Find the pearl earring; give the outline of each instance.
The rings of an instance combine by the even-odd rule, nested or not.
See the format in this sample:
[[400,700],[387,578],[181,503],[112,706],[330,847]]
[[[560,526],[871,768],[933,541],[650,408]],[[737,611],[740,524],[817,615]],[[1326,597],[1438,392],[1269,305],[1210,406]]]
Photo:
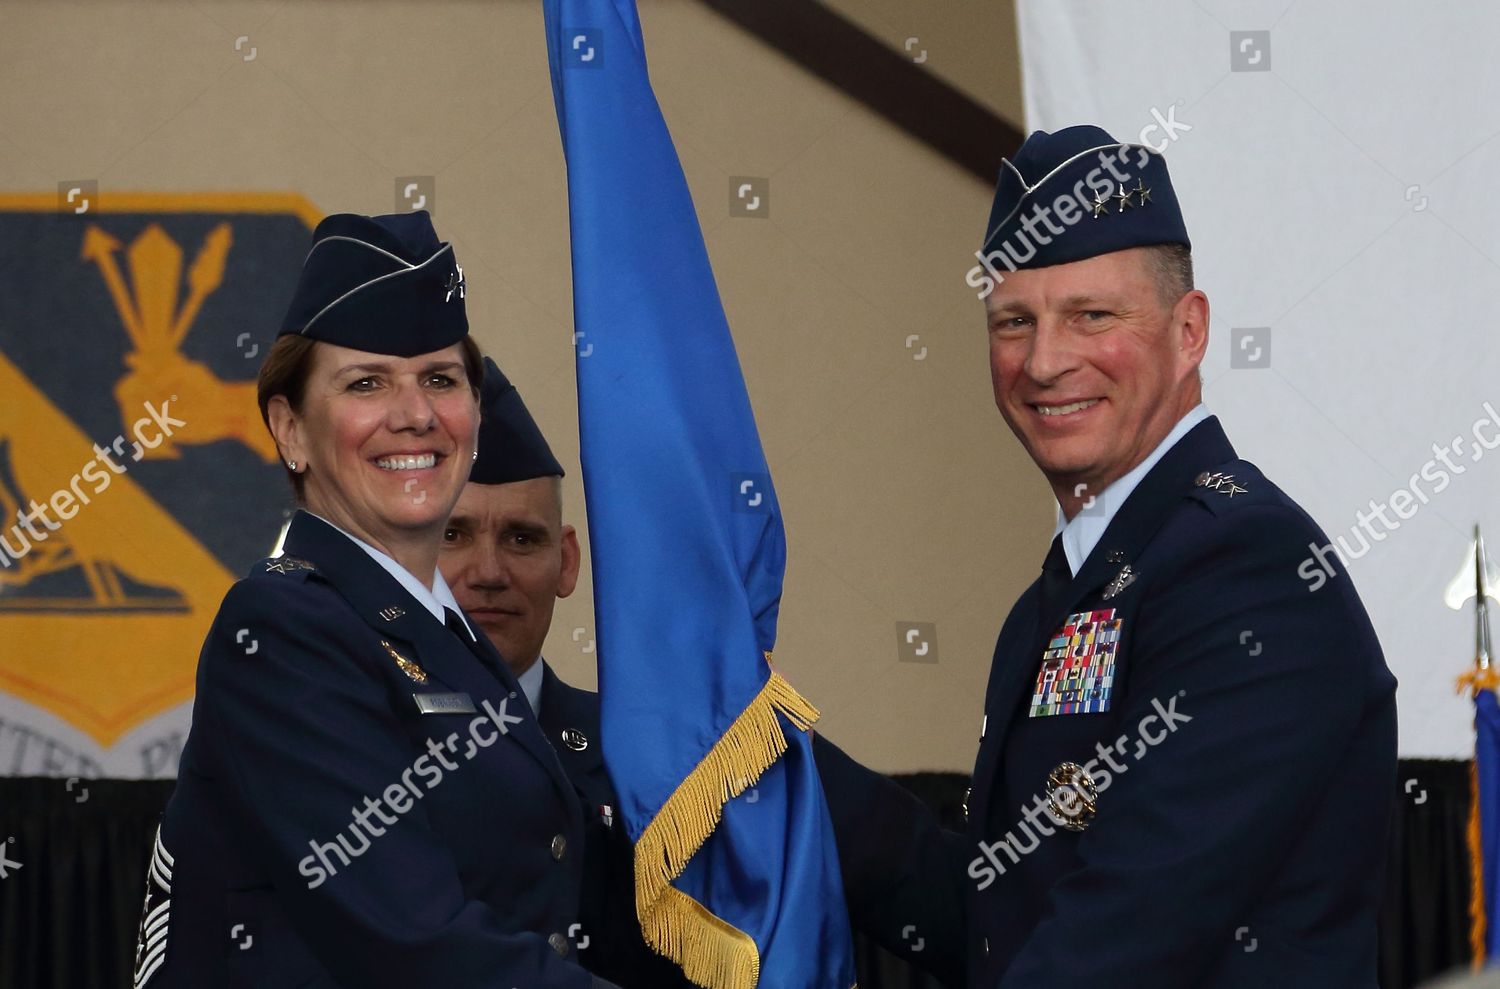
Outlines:
[[476,449],[472,454],[472,461],[477,462],[479,454]]

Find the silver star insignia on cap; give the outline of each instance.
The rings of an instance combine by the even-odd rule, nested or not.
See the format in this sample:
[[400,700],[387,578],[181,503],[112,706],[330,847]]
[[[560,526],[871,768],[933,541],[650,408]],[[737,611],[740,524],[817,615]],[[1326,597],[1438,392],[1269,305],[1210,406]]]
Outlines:
[[465,281],[462,266],[455,265],[455,271],[450,274],[446,287],[445,302],[451,301],[456,291],[460,299],[465,299]]

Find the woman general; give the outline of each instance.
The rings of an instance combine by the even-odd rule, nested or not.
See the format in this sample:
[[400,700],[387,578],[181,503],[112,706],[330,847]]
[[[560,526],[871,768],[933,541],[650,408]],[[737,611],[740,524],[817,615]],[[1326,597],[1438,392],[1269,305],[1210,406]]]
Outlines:
[[302,506],[284,536],[284,555],[258,563],[227,594],[200,654],[192,728],[154,850],[136,969],[137,987],[211,986],[606,987],[571,961],[582,855],[582,818],[576,795],[508,669],[485,635],[475,636],[436,567],[443,527],[468,478],[475,453],[482,363],[467,330],[462,270],[424,212],[381,217],[330,215],[316,229],[286,321],[259,374],[258,399]]

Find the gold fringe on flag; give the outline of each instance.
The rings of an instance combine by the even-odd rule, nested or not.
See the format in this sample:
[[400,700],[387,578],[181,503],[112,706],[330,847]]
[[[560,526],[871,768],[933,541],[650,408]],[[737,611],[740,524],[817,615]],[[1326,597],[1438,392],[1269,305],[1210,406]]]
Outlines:
[[767,768],[786,751],[788,743],[777,713],[787,718],[797,730],[807,731],[820,713],[774,670],[764,686],[666,801],[643,832],[635,847],[636,907],[644,938],[655,951],[673,960],[690,980],[707,989],[755,989],[759,976],[760,958],[753,938],[719,918],[688,895],[670,885],[722,820],[723,804],[753,785]]
[[1469,913],[1471,924],[1469,934],[1473,970],[1477,972],[1483,968],[1486,960],[1485,946],[1487,927],[1484,892],[1477,762],[1470,762],[1469,777],[1471,804],[1466,830],[1466,837],[1470,860],[1471,895],[1469,905]]
[[[1485,965],[1487,953],[1485,947],[1488,923],[1483,878],[1483,852],[1481,844],[1481,811],[1479,793],[1476,757],[1469,767],[1470,809],[1466,829],[1466,840],[1470,861],[1471,895],[1469,905],[1470,928],[1469,935],[1473,971],[1480,971]],[[1476,669],[1463,674],[1457,679],[1456,688],[1459,693],[1468,692],[1472,697],[1483,690],[1494,690],[1500,686],[1500,675],[1492,668]]]
[[1458,676],[1456,683],[1456,689],[1458,693],[1468,692],[1473,696],[1484,690],[1494,690],[1500,687],[1500,674],[1494,667],[1488,668],[1476,668]]

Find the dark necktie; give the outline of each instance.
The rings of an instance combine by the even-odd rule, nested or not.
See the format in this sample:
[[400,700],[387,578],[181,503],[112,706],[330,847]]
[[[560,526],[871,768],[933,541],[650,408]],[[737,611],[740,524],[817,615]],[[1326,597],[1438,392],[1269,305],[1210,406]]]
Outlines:
[[1039,626],[1038,635],[1044,636],[1051,632],[1056,619],[1058,609],[1064,605],[1066,592],[1073,578],[1063,545],[1062,535],[1060,532],[1054,539],[1043,565],[1039,583],[1039,600],[1038,622]]
[[459,614],[452,609],[445,607],[445,623],[448,629],[462,641],[487,667],[491,665],[490,660],[480,645],[471,634],[465,623]]

